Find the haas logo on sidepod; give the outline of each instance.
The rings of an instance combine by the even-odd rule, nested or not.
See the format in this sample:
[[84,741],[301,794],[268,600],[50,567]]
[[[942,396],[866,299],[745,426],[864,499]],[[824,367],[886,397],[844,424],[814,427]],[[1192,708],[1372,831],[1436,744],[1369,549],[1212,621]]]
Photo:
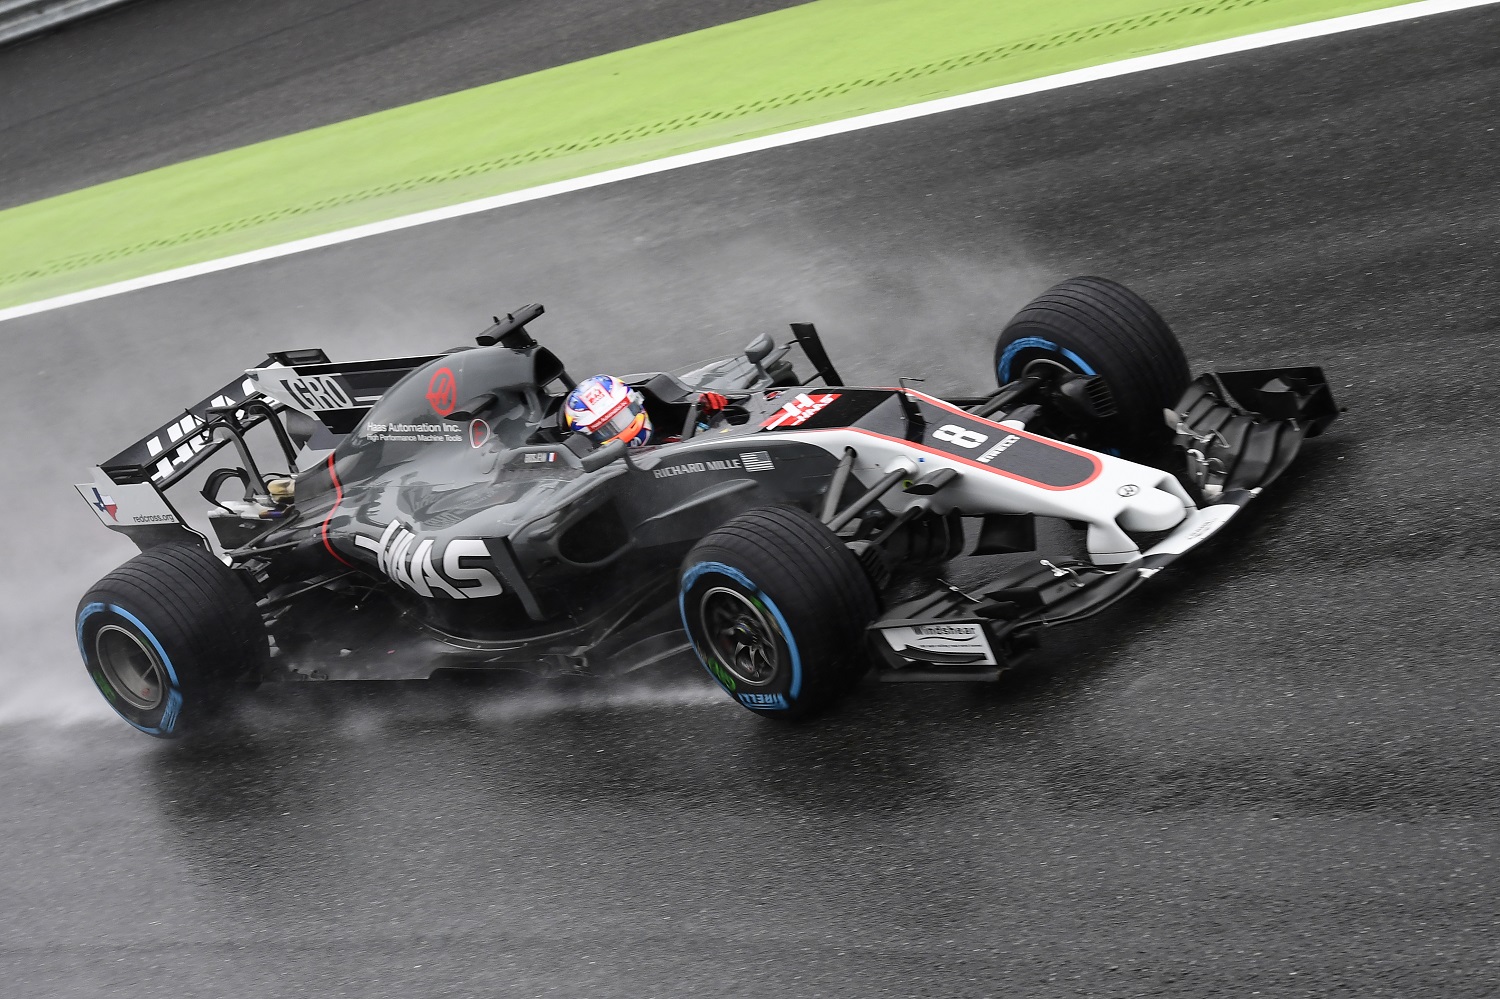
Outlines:
[[490,562],[490,555],[483,541],[475,538],[452,539],[445,545],[440,558],[434,556],[435,541],[431,538],[419,540],[413,531],[393,520],[378,540],[362,535],[354,535],[354,545],[375,553],[379,569],[398,584],[424,597],[446,597],[454,599],[475,599],[500,595],[504,589],[494,573],[475,562]]

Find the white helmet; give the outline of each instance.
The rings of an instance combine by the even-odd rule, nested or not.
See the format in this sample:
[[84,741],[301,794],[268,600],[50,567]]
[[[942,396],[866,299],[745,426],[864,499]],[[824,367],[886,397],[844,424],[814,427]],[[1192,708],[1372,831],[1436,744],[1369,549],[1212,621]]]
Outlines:
[[566,429],[586,436],[595,443],[601,445],[616,439],[623,440],[630,448],[648,444],[653,428],[645,410],[643,397],[628,385],[613,376],[601,374],[585,379],[569,392],[563,403],[561,421]]

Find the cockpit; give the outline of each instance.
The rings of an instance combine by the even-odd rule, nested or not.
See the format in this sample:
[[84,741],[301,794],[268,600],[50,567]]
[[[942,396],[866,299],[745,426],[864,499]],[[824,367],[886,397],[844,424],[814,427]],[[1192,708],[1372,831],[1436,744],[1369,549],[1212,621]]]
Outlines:
[[[571,435],[558,419],[564,398],[577,383],[557,356],[530,336],[524,325],[543,313],[540,306],[529,306],[501,319],[477,338],[479,346],[451,352],[424,364],[385,393],[339,449],[345,453],[378,453],[375,463],[379,468],[433,454],[432,448],[463,447],[488,450],[564,444]],[[656,434],[653,444],[691,434],[698,415],[699,382],[739,384],[765,380],[773,384],[791,384],[795,379],[785,362],[773,363],[769,372],[759,365],[774,345],[767,337],[764,344],[754,343],[744,358],[730,358],[680,376],[662,372],[620,377],[639,393]],[[730,421],[743,422],[744,412],[731,406]],[[737,365],[733,371],[719,369]]]

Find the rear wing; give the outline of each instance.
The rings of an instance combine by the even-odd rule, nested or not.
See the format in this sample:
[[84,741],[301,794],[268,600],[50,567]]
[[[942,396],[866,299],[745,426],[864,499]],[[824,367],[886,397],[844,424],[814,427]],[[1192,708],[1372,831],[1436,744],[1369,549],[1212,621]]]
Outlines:
[[326,451],[355,428],[371,406],[407,372],[441,355],[430,355],[349,362],[330,362],[321,349],[276,353],[105,462],[100,467],[111,482],[122,485],[149,481],[161,489],[169,488],[233,439],[214,432],[222,428],[246,431],[289,410],[302,413],[320,424],[318,436]]
[[[330,450],[358,425],[373,404],[409,371],[442,355],[428,355],[333,363],[320,348],[277,352],[98,466],[94,482],[75,486],[105,526],[131,535],[142,546],[180,539],[186,527],[164,493],[231,443],[237,447],[240,465],[253,465],[243,435],[269,421],[293,472],[299,455]],[[288,429],[290,411],[307,417],[302,428]]]

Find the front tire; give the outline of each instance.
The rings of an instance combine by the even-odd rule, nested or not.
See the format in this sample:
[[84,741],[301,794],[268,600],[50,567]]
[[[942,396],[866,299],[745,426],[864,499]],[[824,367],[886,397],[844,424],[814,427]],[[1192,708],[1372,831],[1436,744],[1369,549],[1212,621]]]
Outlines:
[[1107,386],[1116,411],[1099,434],[1101,445],[1134,460],[1153,462],[1164,452],[1172,436],[1163,419],[1163,410],[1176,405],[1191,378],[1184,352],[1169,326],[1143,297],[1115,282],[1101,277],[1075,277],[1053,286],[1019,311],[1007,324],[998,338],[994,357],[998,383],[1002,385],[1049,366],[1084,375],[1098,375]]
[[253,597],[236,574],[205,549],[186,545],[167,545],[142,552],[100,580],[80,599],[76,621],[77,638],[87,671],[108,702],[123,719],[146,734],[173,739],[203,726],[220,709],[238,682],[257,677],[268,657],[268,639]]
[[679,576],[679,606],[685,629],[704,668],[739,704],[760,715],[786,718],[804,716],[826,707],[855,683],[866,667],[864,633],[878,611],[875,591],[855,555],[818,519],[796,507],[767,507],[738,516],[705,537],[688,553]]

